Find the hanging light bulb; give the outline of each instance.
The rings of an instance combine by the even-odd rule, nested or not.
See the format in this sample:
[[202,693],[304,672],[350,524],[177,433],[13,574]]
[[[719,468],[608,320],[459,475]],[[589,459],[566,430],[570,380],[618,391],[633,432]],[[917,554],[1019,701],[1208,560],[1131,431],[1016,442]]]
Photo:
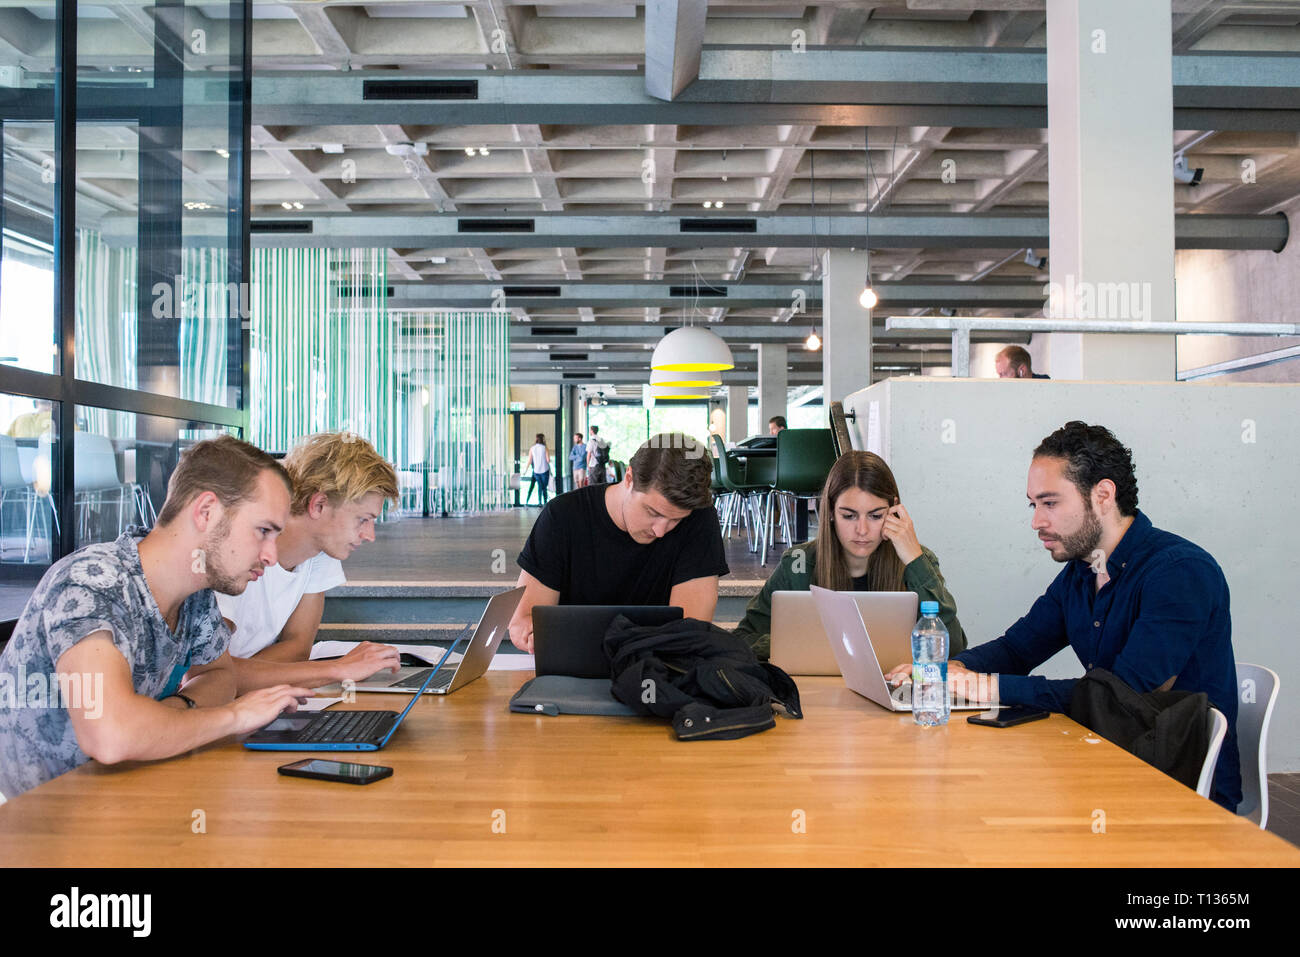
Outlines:
[[865,309],[869,310],[875,308],[879,301],[878,296],[870,284],[869,276],[859,297],[860,306]]
[[821,347],[821,340],[814,329],[805,340],[804,345],[806,350],[811,351],[818,351]]

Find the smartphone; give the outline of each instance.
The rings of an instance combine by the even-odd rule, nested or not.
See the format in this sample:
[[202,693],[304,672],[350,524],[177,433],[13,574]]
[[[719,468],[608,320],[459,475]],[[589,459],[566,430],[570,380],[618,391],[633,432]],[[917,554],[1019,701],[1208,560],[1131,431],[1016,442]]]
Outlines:
[[278,767],[279,773],[284,775],[364,785],[392,775],[393,769],[388,767],[320,759],[305,759]]
[[1045,718],[1049,715],[1049,711],[1026,706],[1015,706],[1017,707],[1002,708],[996,712],[971,715],[967,719],[968,723],[993,727],[1005,728]]

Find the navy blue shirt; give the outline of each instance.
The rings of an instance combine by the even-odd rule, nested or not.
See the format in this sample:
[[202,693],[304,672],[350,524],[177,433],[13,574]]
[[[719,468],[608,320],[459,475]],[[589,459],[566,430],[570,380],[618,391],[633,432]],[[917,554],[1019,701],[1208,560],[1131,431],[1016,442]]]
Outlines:
[[999,674],[999,701],[1065,712],[1078,679],[1050,679],[1028,673],[1069,644],[1086,670],[1105,668],[1138,692],[1152,691],[1176,675],[1172,689],[1206,693],[1210,703],[1227,717],[1228,729],[1216,767],[1212,793],[1214,800],[1233,811],[1241,799],[1241,779],[1235,729],[1237,713],[1236,667],[1231,642],[1228,586],[1220,567],[1205,550],[1181,537],[1154,527],[1140,510],[1106,563],[1109,581],[1097,592],[1096,577],[1087,559],[1070,560],[1028,613],[996,640],[969,649],[953,657],[972,671]]

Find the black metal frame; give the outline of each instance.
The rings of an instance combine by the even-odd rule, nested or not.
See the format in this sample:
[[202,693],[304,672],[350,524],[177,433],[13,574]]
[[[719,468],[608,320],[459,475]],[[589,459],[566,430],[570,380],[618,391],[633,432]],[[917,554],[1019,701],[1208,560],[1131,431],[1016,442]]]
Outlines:
[[[55,270],[54,306],[60,371],[50,374],[0,364],[0,392],[49,400],[58,406],[59,463],[52,478],[52,493],[61,519],[55,558],[75,550],[74,493],[74,441],[77,406],[92,406],[142,415],[209,423],[247,432],[250,335],[246,316],[229,334],[240,342],[238,370],[228,369],[228,384],[240,383],[240,402],[232,408],[76,379],[76,136],[78,117],[79,92],[90,118],[178,125],[179,108],[157,96],[154,103],[124,104],[112,91],[78,90],[77,51],[78,0],[57,0],[55,90],[23,90],[20,96],[0,96],[0,119],[54,120],[56,194],[53,237]],[[231,164],[227,236],[236,237],[228,269],[228,281],[250,283],[251,259],[249,198],[251,174],[251,0],[226,0],[242,3],[243,49],[230,52],[231,75],[238,75],[240,111],[231,111],[229,130],[238,145],[238,161]],[[167,48],[161,21],[155,39],[155,91],[170,84],[174,93],[182,80],[176,59],[180,51]],[[139,203],[142,246],[148,230],[146,202]],[[142,249],[140,295],[144,298],[152,288],[143,281],[148,258]],[[180,231],[164,230],[179,254]],[[180,7],[181,0],[158,0],[158,5]],[[140,312],[142,323],[149,312]]]

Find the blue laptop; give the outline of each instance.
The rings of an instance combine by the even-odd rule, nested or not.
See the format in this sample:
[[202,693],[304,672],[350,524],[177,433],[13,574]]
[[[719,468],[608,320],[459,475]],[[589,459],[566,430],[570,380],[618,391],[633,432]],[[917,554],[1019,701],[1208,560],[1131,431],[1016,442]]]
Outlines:
[[251,734],[244,742],[245,748],[261,750],[304,751],[374,751],[383,748],[424,691],[433,680],[458,642],[449,647],[412,696],[406,707],[400,714],[391,710],[373,711],[324,711],[300,714],[295,712],[283,714],[261,729]]

